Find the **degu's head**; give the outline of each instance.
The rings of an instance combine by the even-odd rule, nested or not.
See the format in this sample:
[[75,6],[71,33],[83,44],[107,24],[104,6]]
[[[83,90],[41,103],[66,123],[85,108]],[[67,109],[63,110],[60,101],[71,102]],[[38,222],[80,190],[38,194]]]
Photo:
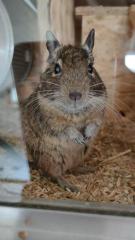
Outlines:
[[48,66],[42,74],[40,80],[40,85],[39,90],[40,98],[44,104],[48,104],[52,107],[58,108],[58,109],[67,113],[75,114],[83,111],[89,109],[93,110],[93,108],[102,109],[104,108],[105,102],[106,92],[105,87],[101,79],[96,71],[94,67],[94,62],[93,51],[95,34],[95,30],[93,28],[89,33],[84,44],[80,47],[70,46],[72,45],[62,46],[51,31],[47,31],[46,36],[46,45],[49,53],[48,62]]

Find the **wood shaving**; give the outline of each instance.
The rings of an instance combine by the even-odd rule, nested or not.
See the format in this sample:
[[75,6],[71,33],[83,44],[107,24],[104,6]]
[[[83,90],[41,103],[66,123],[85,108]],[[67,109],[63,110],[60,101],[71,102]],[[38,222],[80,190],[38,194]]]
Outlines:
[[112,202],[134,204],[135,202],[135,146],[134,142],[135,136],[135,124],[129,120],[121,121],[121,124],[113,122],[111,123],[107,121],[104,126],[99,135],[93,147],[91,154],[84,164],[84,169],[90,169],[89,174],[86,170],[86,174],[81,174],[77,173],[77,169],[75,174],[72,173],[66,174],[66,179],[76,186],[80,189],[80,193],[74,193],[65,191],[55,184],[51,182],[47,179],[43,177],[39,174],[38,170],[31,170],[32,179],[30,183],[25,186],[23,193],[23,197],[29,199],[35,198],[37,199],[41,198],[50,199],[70,199],[86,201],[107,202]]
[[28,232],[24,231],[20,231],[19,233],[18,231],[18,235],[19,239],[23,240],[27,240],[28,238]]

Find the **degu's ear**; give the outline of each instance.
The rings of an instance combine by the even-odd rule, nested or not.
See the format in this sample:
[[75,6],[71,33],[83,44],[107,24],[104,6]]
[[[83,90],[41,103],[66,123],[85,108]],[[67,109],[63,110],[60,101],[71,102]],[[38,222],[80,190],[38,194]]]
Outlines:
[[83,46],[83,48],[89,52],[92,52],[94,46],[95,34],[95,29],[92,29],[89,33]]
[[60,47],[60,43],[59,42],[51,31],[47,31],[46,34],[46,45],[49,52],[49,54],[51,57],[53,53],[56,48]]

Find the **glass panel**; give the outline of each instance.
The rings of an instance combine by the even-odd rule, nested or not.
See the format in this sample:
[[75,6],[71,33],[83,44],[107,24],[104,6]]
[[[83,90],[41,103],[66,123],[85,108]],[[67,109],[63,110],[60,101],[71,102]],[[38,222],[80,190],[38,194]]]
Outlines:
[[[0,90],[0,200],[6,202],[8,197],[9,201],[30,200],[28,204],[32,204],[31,199],[37,200],[37,205],[41,199],[52,200],[70,199],[85,202],[135,204],[135,198],[135,76],[135,6],[132,1],[66,1],[58,0],[56,6],[56,1],[42,0],[32,1],[11,0],[0,1],[0,24],[2,35],[0,42],[0,63],[1,67]],[[69,204],[65,201],[65,207]],[[47,30],[51,31],[46,34]],[[29,171],[31,176],[30,180]]]

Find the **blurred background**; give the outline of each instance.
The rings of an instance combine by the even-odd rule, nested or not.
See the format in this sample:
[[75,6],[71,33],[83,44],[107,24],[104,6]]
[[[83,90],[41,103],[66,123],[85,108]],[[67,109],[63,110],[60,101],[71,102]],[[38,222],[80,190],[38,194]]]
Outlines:
[[[66,1],[62,0],[54,1],[18,0],[19,1],[13,0],[12,3],[7,0],[3,1],[6,12],[4,17],[2,13],[0,18],[9,17],[8,21],[4,24],[2,33],[3,39],[1,42],[1,53],[3,52],[3,48],[6,47],[7,53],[7,63],[5,64],[3,60],[3,55],[1,55],[1,74],[3,74],[0,83],[0,95],[8,92],[12,101],[16,102],[17,100],[16,90],[13,86],[15,80],[20,98],[22,100],[29,96],[31,92],[38,82],[40,73],[44,71],[46,64],[47,54],[45,46],[45,33],[47,29],[52,30],[60,41],[64,44],[74,44],[78,45],[82,44],[89,31],[93,26],[96,30],[95,57],[95,65],[99,73],[107,85],[111,103],[115,102],[121,114],[125,115],[129,118],[133,120],[135,119],[135,102],[134,104],[135,93],[134,88],[135,68],[134,64],[135,60],[135,9],[134,0],[127,1],[125,0],[113,1],[99,0],[101,1],[89,0],[85,1],[77,0],[72,0]],[[6,35],[7,41],[4,41]]]

